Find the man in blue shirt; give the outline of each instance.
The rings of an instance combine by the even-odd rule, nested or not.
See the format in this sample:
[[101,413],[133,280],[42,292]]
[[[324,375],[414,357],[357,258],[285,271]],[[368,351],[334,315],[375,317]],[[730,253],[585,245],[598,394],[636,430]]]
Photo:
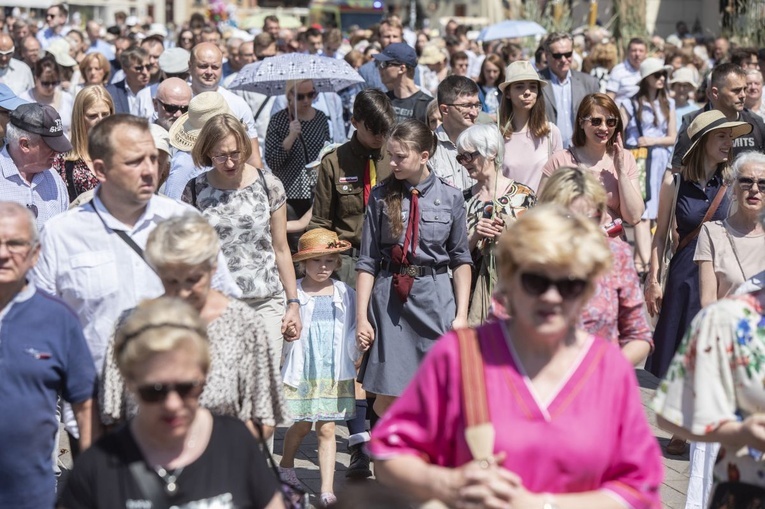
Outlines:
[[86,449],[91,443],[92,399],[96,385],[95,368],[77,316],[61,301],[37,289],[26,276],[37,261],[40,249],[35,218],[24,206],[9,202],[0,202],[0,409],[0,434],[4,443],[0,449],[0,507],[20,509],[54,508],[56,486],[52,453],[58,447],[55,441],[58,429],[56,411],[58,395],[72,404],[80,431],[80,449]]

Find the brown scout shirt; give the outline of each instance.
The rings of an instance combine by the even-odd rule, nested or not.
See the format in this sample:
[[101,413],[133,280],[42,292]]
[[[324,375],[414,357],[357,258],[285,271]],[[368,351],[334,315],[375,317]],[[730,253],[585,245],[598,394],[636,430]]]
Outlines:
[[363,201],[364,175],[368,159],[374,156],[376,163],[377,184],[391,174],[388,156],[384,145],[381,150],[370,150],[362,146],[354,132],[351,140],[324,156],[319,167],[314,197],[312,216],[307,229],[322,227],[337,233],[340,240],[349,241],[356,250],[360,245],[365,208]]

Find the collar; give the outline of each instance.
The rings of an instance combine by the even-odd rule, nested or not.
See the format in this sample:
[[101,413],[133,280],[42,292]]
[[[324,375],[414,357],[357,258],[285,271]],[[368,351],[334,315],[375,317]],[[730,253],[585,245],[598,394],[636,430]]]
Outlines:
[[4,318],[14,305],[27,301],[35,295],[36,291],[36,287],[27,278],[26,284],[22,290],[18,292],[4,308],[0,310],[0,322]]
[[354,132],[349,143],[349,147],[352,154],[360,159],[366,160],[369,159],[373,159],[376,161],[380,161],[382,157],[381,149],[371,150],[362,145],[358,139],[356,131]]
[[442,123],[434,132],[434,133],[439,143],[443,143],[452,148],[456,149],[456,145],[452,142],[444,128]]
[[[416,188],[419,192],[420,196],[424,196],[434,185],[438,177],[436,175],[434,171],[430,168],[428,168],[429,172],[429,176],[424,179]],[[404,187],[408,194],[414,186],[410,185],[407,181],[403,181]]]
[[626,69],[631,72],[634,73],[639,72],[639,67],[637,68],[633,67],[630,62],[629,59],[625,59],[624,64]]
[[569,70],[566,75],[565,79],[562,82],[555,73],[551,71],[550,72],[551,79],[550,80],[552,84],[558,84],[556,85],[566,84],[571,81],[572,74],[571,70]]
[[[337,280],[333,280],[333,287],[332,302],[335,304],[342,304],[346,291],[346,287]],[[304,278],[301,278],[298,282],[297,286],[298,292],[298,297],[301,307],[307,305],[314,297],[307,295],[303,289],[302,283]]]
[[126,225],[122,223],[111,214],[100,199],[100,189],[101,185],[99,184],[96,189],[91,203],[94,209],[102,219],[104,223],[109,229],[129,232],[138,230],[145,223],[153,218],[156,214],[156,195],[153,195],[147,204],[143,213],[136,222],[135,226],[131,229]]
[[16,175],[21,178],[20,174],[16,165],[8,151],[8,147],[6,144],[0,152],[0,170],[4,178],[8,179],[13,176]]

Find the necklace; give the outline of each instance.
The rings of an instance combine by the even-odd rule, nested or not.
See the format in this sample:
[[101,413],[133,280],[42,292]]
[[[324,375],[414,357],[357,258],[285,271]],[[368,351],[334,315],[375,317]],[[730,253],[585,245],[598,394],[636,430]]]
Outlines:
[[183,470],[184,467],[180,467],[171,471],[167,471],[164,467],[159,466],[155,470],[161,479],[165,483],[164,490],[167,495],[171,496],[175,495],[178,489],[177,480]]

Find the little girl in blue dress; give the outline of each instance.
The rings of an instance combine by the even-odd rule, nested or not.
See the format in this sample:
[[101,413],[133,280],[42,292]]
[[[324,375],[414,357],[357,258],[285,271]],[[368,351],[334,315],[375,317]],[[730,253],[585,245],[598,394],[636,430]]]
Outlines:
[[348,241],[339,241],[335,233],[322,228],[308,231],[301,236],[293,261],[299,262],[306,276],[298,281],[298,297],[303,330],[300,338],[288,344],[285,350],[285,362],[282,370],[287,408],[295,422],[286,433],[280,469],[283,478],[290,483],[298,483],[294,468],[294,459],[301,442],[310,431],[314,422],[318,441],[318,452],[321,481],[320,505],[325,506],[336,501],[333,490],[336,448],[335,422],[353,418],[355,413],[355,364],[360,354],[356,347],[355,332],[355,291],[344,283],[331,279],[331,274],[340,264],[339,253],[352,247]]

